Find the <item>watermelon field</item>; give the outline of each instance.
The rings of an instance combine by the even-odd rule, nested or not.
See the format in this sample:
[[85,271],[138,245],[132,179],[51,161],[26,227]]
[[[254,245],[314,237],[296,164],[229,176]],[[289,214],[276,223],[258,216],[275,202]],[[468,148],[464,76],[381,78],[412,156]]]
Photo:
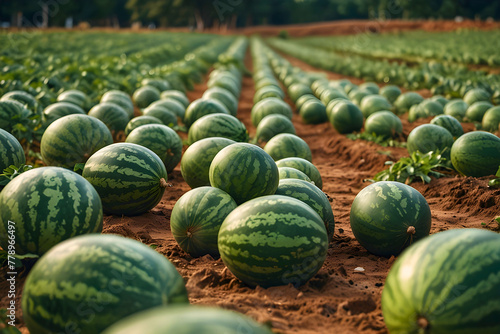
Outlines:
[[250,30],[235,34],[154,31],[56,30],[20,32],[0,31],[0,333],[256,333],[500,333],[500,47],[500,29],[392,30],[351,34],[290,35],[278,27],[259,36]]

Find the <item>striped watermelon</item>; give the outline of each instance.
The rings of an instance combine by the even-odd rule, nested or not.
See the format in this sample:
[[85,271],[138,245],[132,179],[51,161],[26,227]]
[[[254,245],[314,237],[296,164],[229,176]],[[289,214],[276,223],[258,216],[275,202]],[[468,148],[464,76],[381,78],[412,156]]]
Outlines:
[[264,147],[264,149],[275,161],[289,157],[299,157],[307,160],[312,162],[312,153],[308,145],[304,140],[299,137],[295,135],[286,133],[282,133],[277,135],[270,139]]
[[140,242],[115,235],[88,235],[70,239],[54,247],[37,262],[27,277],[22,296],[23,317],[30,333],[62,333],[71,328],[83,334],[93,334],[100,333],[109,326],[129,315],[161,305],[184,304],[189,303],[184,281],[175,268],[166,258]]
[[311,100],[317,100],[317,98],[312,94],[304,94],[306,95],[302,95],[295,103],[296,111],[298,113],[303,105],[308,101]]
[[152,103],[160,99],[160,91],[155,87],[148,85],[138,88],[133,94],[132,99],[135,105],[139,108],[146,108]]
[[66,239],[79,235],[90,233],[98,233],[102,232],[103,216],[101,201],[96,191],[89,182],[76,173],[59,167],[40,167],[22,173],[7,184],[0,194],[0,246],[7,251],[9,222],[14,222],[16,227],[16,242],[15,249],[17,254],[33,254],[42,255],[55,245]]
[[221,87],[214,87],[207,89],[203,95],[203,98],[209,99],[213,99],[217,100],[223,104],[227,109],[231,115],[236,116],[238,109],[238,101],[234,95],[229,91]]
[[17,101],[24,105],[30,110],[35,113],[39,114],[40,105],[33,95],[27,92],[18,90],[14,90],[16,91],[11,91],[5,94],[1,97],[0,101],[12,100]]
[[231,114],[228,110],[222,103],[217,100],[213,99],[209,99],[201,98],[203,99],[198,99],[192,102],[186,110],[184,118],[184,123],[188,128],[198,119],[206,115],[219,113],[226,114]]
[[278,167],[279,177],[280,180],[285,179],[297,179],[304,180],[308,182],[311,182],[311,180],[306,174],[299,170],[295,168],[291,167]]
[[134,108],[132,100],[130,96],[126,93],[122,91],[116,90],[110,90],[103,94],[101,98],[100,103],[107,102],[114,103],[118,105],[124,109],[127,113],[130,119],[134,117]]
[[115,140],[124,136],[124,131],[127,125],[130,120],[129,116],[125,110],[117,104],[108,102],[104,102],[96,105],[89,111],[88,115],[96,118],[102,121],[110,130]]
[[214,257],[218,257],[219,253],[217,243],[217,238],[220,227],[222,223],[229,213],[237,207],[236,202],[225,192],[217,188],[205,186],[193,189],[181,196],[174,205],[170,219],[170,225],[173,236],[182,249],[194,257],[199,257],[208,254]]
[[162,124],[148,124],[139,127],[133,130],[126,139],[126,143],[134,143],[148,148],[156,154],[164,163],[167,173],[172,172],[181,159],[183,143],[180,137],[174,130],[167,126]]
[[432,124],[440,126],[448,130],[452,135],[455,141],[458,137],[459,137],[464,134],[464,131],[462,126],[460,122],[455,118],[451,116],[447,115],[439,115],[435,117],[429,122]]
[[56,120],[62,117],[73,114],[80,114],[85,115],[86,113],[82,108],[74,104],[67,102],[58,102],[48,106],[43,110],[43,114],[42,119],[43,117],[44,126],[46,127]]
[[326,195],[317,187],[311,183],[304,180],[294,179],[281,179],[275,194],[292,197],[301,201],[308,205],[319,214],[323,221],[328,235],[329,242],[333,239],[335,224],[334,215],[329,201]]
[[248,132],[244,124],[234,116],[226,114],[209,114],[200,118],[193,123],[189,129],[188,134],[188,142],[191,144],[202,139],[210,137],[221,137],[230,139],[239,142],[248,142],[249,137]]
[[167,185],[167,173],[163,162],[156,154],[146,147],[131,143],[117,143],[106,146],[95,153],[88,159],[83,170],[82,176],[88,180],[95,188],[101,197],[104,213],[130,216],[144,213],[156,206],[161,199]]
[[182,176],[188,185],[192,188],[203,186],[210,186],[209,171],[211,162],[220,150],[229,145],[236,143],[235,141],[226,138],[216,137],[211,137],[209,138],[203,139],[196,142],[188,147],[182,156],[180,168]]
[[421,95],[415,92],[407,92],[400,94],[394,102],[394,106],[398,114],[402,114],[408,112],[411,107],[411,106],[416,105],[422,102],[424,99]]
[[179,120],[183,121],[185,116],[186,108],[183,103],[180,102],[176,99],[166,97],[168,98],[163,98],[150,104],[148,107],[160,107],[165,108],[169,111],[175,115],[176,115]]
[[167,334],[178,333],[190,334],[192,333],[215,334],[273,334],[271,330],[248,317],[236,312],[220,308],[201,306],[176,307],[171,306],[165,307],[157,308],[136,314],[123,320],[109,328],[101,334],[120,334],[143,333]]
[[88,96],[83,92],[79,90],[73,89],[71,90],[65,91],[58,95],[57,100],[59,102],[66,102],[74,104],[85,110],[87,110],[88,107],[90,103],[90,100]]
[[322,189],[323,184],[320,172],[311,162],[305,159],[297,157],[291,157],[282,159],[276,161],[277,167],[292,167],[297,169],[301,171],[307,175],[316,186],[320,189]]
[[141,81],[141,85],[144,86],[151,86],[157,88],[160,92],[165,91],[171,89],[169,82],[165,80],[156,78],[146,78]]
[[444,109],[444,107],[449,101],[448,99],[441,95],[434,95],[430,98],[429,99],[431,100],[439,103]]
[[439,150],[441,153],[445,149],[447,150],[442,154],[446,158],[450,158],[450,149],[454,142],[452,134],[445,128],[434,124],[423,124],[413,129],[408,136],[407,141],[407,149],[410,154],[416,151],[420,151],[422,153]]
[[255,104],[264,99],[269,97],[273,97],[278,98],[283,100],[285,97],[285,95],[283,91],[280,87],[273,85],[269,85],[261,88],[256,91],[253,99],[253,103]]
[[111,133],[104,123],[98,119],[87,115],[75,114],[59,118],[51,124],[44,133],[41,139],[40,150],[43,160],[46,165],[56,166],[73,169],[76,164],[86,162],[89,157],[97,151],[102,148],[113,143],[113,139]]
[[221,257],[228,268],[234,275],[248,285],[266,287],[292,284],[297,287],[305,283],[316,274],[325,260],[328,247],[328,238],[324,223],[320,216],[308,205],[292,197],[277,195],[271,195],[256,198],[241,205],[231,212],[224,221],[219,231],[218,244]]
[[132,118],[127,125],[124,131],[125,136],[128,136],[129,133],[136,128],[143,125],[150,124],[164,124],[159,118],[151,116],[143,115],[144,116],[140,116]]
[[256,127],[258,126],[260,121],[266,116],[270,114],[281,114],[285,116],[291,120],[293,115],[292,109],[287,103],[280,99],[271,97],[270,98],[266,98],[260,101],[254,105],[251,111],[251,118],[252,124]]
[[494,106],[490,102],[480,101],[479,101],[472,104],[468,107],[465,115],[465,119],[472,122],[476,122],[481,123],[485,112]]
[[482,120],[482,129],[486,131],[494,132],[498,132],[500,129],[500,106],[496,106],[487,110],[484,114]]
[[329,88],[327,88],[321,93],[320,98],[321,102],[325,105],[328,105],[332,100],[339,99],[347,99],[347,96],[341,91],[337,89]]
[[359,192],[352,203],[350,214],[350,224],[354,235],[360,244],[373,254],[386,257],[397,255],[405,248],[414,242],[429,235],[431,224],[431,212],[428,204],[423,196],[412,187],[402,183],[390,181],[381,181],[370,185]]
[[300,117],[301,115],[302,121],[306,124],[318,124],[323,123],[328,121],[325,105],[317,99],[309,99],[308,101],[304,102],[299,111]]
[[401,91],[400,88],[394,85],[387,85],[379,89],[379,94],[387,99],[391,104],[395,102],[399,95],[401,95]]
[[460,99],[455,99],[447,103],[444,107],[444,114],[452,116],[456,118],[460,121],[462,121],[465,116],[466,112],[468,108],[469,107],[467,103]]
[[500,333],[500,308],[498,302],[500,298],[500,235],[491,231],[475,229],[454,229],[432,235],[410,247],[396,260],[387,277],[381,300],[384,320],[390,333],[456,333],[471,334],[482,333],[489,334]]
[[360,131],[363,127],[364,117],[360,109],[354,104],[352,102],[340,100],[333,100],[327,107],[327,111],[329,111],[329,121],[333,126],[340,134],[344,134],[349,133]]
[[367,118],[372,114],[378,111],[391,111],[392,106],[388,100],[384,97],[380,95],[368,95],[361,100],[360,108],[362,112],[364,117]]
[[186,95],[182,92],[177,90],[167,90],[162,92],[161,91],[160,98],[163,99],[174,99],[181,103],[184,107],[184,109],[188,107],[190,102]]
[[362,89],[370,91],[373,94],[379,94],[379,89],[378,85],[374,82],[373,82],[367,81],[369,82],[365,82],[359,85],[359,88]]
[[162,123],[163,124],[171,128],[177,125],[178,125],[177,115],[165,107],[164,107],[160,105],[154,105],[154,102],[153,104],[143,110],[143,116],[147,116],[152,117],[159,119]]
[[247,201],[256,197],[273,194],[277,189],[279,181],[279,175],[278,168],[272,157],[259,147],[255,145],[246,143],[236,143],[223,148],[214,158],[210,166],[209,174],[211,186],[219,188],[226,192],[239,204]]
[[464,95],[463,99],[466,104],[471,105],[476,102],[483,101],[490,101],[491,97],[491,94],[490,94],[485,90],[481,88],[474,88],[467,91],[468,92]]
[[500,165],[500,138],[488,132],[482,131],[473,131],[463,135],[454,142],[451,148],[451,161],[455,169],[460,173],[466,176],[480,177],[490,175],[495,175]]
[[254,141],[257,143],[261,143],[266,142],[276,135],[281,133],[285,133],[296,134],[295,128],[291,120],[285,116],[281,114],[271,114],[264,117],[259,123],[257,127],[255,136]]
[[366,119],[364,127],[365,127],[365,132],[379,136],[389,138],[394,138],[399,136],[403,133],[403,128],[402,123],[398,116],[393,113],[389,111],[378,111],[373,113]]
[[0,128],[0,174],[2,174],[4,169],[12,165],[18,167],[26,163],[24,149],[16,138],[8,132]]
[[3,101],[0,101],[0,129],[3,129],[9,132],[12,132],[13,126],[19,123],[24,124],[30,121],[28,119],[32,114],[23,104],[15,100],[7,100]]

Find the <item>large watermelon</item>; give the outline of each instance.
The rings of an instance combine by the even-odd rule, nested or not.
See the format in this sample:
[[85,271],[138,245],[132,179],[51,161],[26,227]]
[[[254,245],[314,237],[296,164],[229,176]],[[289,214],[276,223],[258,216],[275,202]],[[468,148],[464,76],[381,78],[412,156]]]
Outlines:
[[44,133],[41,140],[40,150],[44,164],[73,169],[76,163],[85,163],[89,157],[97,151],[102,148],[113,143],[113,139],[110,131],[103,122],[96,118],[86,115],[75,114],[62,117],[53,122]]
[[278,167],[290,167],[295,168],[301,171],[307,175],[316,186],[320,189],[322,189],[323,184],[321,175],[318,169],[309,161],[305,159],[297,157],[291,157],[287,158],[281,159],[275,162]]
[[303,284],[313,277],[323,264],[328,248],[328,238],[324,223],[320,216],[308,205],[294,198],[280,195],[272,195],[256,198],[241,205],[231,212],[224,221],[219,231],[218,244],[221,257],[228,268],[235,276],[250,286],[259,286],[266,287],[292,284],[297,287]]
[[170,307],[161,307],[139,313],[131,316],[117,323],[101,334],[131,334],[140,333],[171,334],[175,333],[192,334],[200,333],[205,334],[273,334],[271,330],[248,317],[236,312],[220,308],[202,306]]
[[190,126],[188,133],[188,142],[191,144],[202,139],[210,137],[221,137],[230,139],[239,142],[248,142],[248,132],[244,124],[234,116],[226,114],[209,114],[198,119]]
[[124,136],[124,131],[127,125],[130,120],[129,116],[125,110],[117,104],[109,102],[103,102],[95,106],[89,111],[88,115],[96,118],[102,121],[110,130],[115,140]]
[[172,172],[181,159],[183,143],[180,137],[174,130],[167,126],[162,124],[146,124],[135,129],[127,136],[126,141],[128,143],[134,143],[148,148],[156,154],[164,163],[167,173]]
[[[316,186],[311,183],[304,180],[292,179],[281,179],[275,194],[293,197],[305,203],[315,210],[323,220],[328,234],[328,240],[331,241],[333,237],[334,233],[335,224],[333,212],[329,201],[326,195]],[[283,169],[287,167],[279,167]]]
[[142,243],[134,240],[115,235],[89,235],[70,239],[54,247],[37,262],[29,274],[25,284],[22,296],[23,317],[30,333],[62,333],[70,329],[77,329],[80,334],[93,334],[100,333],[109,326],[129,315],[161,305],[182,304],[189,303],[184,281],[175,268],[166,258]]
[[103,216],[101,201],[96,191],[89,182],[76,173],[62,168],[54,167],[40,167],[22,173],[7,184],[0,194],[0,246],[7,251],[8,241],[9,220],[15,223],[15,249],[17,254],[25,254],[29,253],[41,255],[60,242],[74,236],[90,233],[98,233],[102,232]]
[[397,137],[401,135],[403,131],[402,123],[398,116],[393,113],[389,111],[378,111],[373,113],[366,119],[364,127],[366,132],[370,134],[374,134],[382,137],[391,138]]
[[231,114],[228,110],[222,103],[215,99],[209,99],[201,98],[203,99],[198,99],[192,102],[186,110],[184,118],[184,124],[189,128],[195,121],[204,116],[210,114],[222,113],[223,114]]
[[387,257],[399,254],[402,250],[416,241],[428,235],[431,227],[431,213],[428,203],[420,193],[412,187],[402,183],[390,181],[381,181],[370,185],[359,192],[352,203],[350,214],[350,223],[352,231],[358,242],[370,252],[376,255]]
[[407,139],[407,149],[410,154],[416,151],[420,151],[422,153],[439,150],[443,152],[445,148],[446,150],[443,154],[444,157],[449,158],[451,146],[454,144],[453,136],[446,128],[433,124],[422,124],[411,131]]
[[360,109],[354,104],[349,101],[337,100],[333,100],[327,107],[327,112],[329,112],[329,121],[337,131],[341,134],[351,133],[353,132],[360,131],[363,126],[364,117]]
[[396,260],[387,277],[381,299],[384,320],[390,333],[450,333],[473,334],[479,333],[492,334],[500,333],[500,308],[498,302],[500,298],[500,235],[491,231],[475,229],[454,229],[432,235],[411,246]]
[[7,131],[0,129],[0,174],[2,174],[4,169],[12,165],[19,167],[26,163],[25,155],[23,148],[17,139]]
[[500,138],[490,133],[482,131],[473,131],[463,135],[454,142],[451,148],[451,161],[455,169],[460,173],[464,175],[478,177],[490,175],[495,175],[500,165]]
[[264,147],[264,149],[275,161],[286,158],[291,157],[296,157],[303,158],[309,161],[312,161],[312,153],[307,143],[301,138],[293,134],[286,133],[282,133],[277,135],[273,137],[268,141]]
[[181,248],[192,256],[197,257],[209,254],[215,257],[219,256],[217,241],[218,232],[222,223],[229,213],[237,207],[236,202],[232,199],[230,195],[220,189],[212,187],[205,186],[190,190],[178,199],[173,208],[170,220],[170,225],[173,236]]
[[282,114],[291,120],[293,115],[292,109],[287,103],[282,100],[278,98],[270,97],[262,100],[253,106],[251,113],[251,118],[252,124],[256,127],[258,126],[260,121],[266,116],[272,114]]
[[209,172],[210,166],[212,161],[218,152],[223,148],[229,145],[236,143],[235,141],[225,138],[217,137],[210,137],[196,142],[188,147],[182,156],[180,167],[182,175],[187,184],[192,188],[203,186],[210,186]]
[[277,189],[279,181],[279,175],[278,168],[272,157],[259,147],[255,145],[246,143],[236,143],[223,148],[214,158],[210,166],[209,174],[210,180],[210,184],[225,191],[239,204],[247,201],[256,197],[273,194]]
[[167,185],[167,173],[163,162],[156,154],[146,147],[131,143],[116,143],[102,148],[91,156],[85,165],[82,175],[95,187],[101,198],[104,212],[109,214],[124,215],[138,215],[146,212],[157,205],[161,199]]

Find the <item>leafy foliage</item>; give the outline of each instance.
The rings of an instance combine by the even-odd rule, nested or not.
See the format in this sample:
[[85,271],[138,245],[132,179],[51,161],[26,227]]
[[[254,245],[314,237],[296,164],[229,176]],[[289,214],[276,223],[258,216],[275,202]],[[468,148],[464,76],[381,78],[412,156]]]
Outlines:
[[0,189],[4,186],[6,185],[13,179],[22,173],[27,171],[33,168],[33,166],[29,165],[23,165],[19,166],[19,168],[13,165],[12,165],[3,170],[3,174],[0,174]]
[[423,154],[418,151],[412,153],[410,157],[403,157],[398,162],[388,161],[385,164],[391,167],[376,174],[373,179],[365,180],[373,182],[382,181],[395,181],[403,183],[410,184],[419,178],[423,183],[429,183],[432,177],[438,178],[445,175],[443,172],[452,170],[450,162],[445,159],[439,151],[433,152],[433,151]]

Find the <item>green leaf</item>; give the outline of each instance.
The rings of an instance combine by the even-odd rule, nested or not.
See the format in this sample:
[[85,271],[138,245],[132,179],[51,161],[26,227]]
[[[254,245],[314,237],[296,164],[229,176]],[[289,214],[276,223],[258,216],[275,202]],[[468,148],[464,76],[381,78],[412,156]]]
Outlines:
[[500,177],[500,165],[499,168],[497,171],[495,176],[496,176]]

